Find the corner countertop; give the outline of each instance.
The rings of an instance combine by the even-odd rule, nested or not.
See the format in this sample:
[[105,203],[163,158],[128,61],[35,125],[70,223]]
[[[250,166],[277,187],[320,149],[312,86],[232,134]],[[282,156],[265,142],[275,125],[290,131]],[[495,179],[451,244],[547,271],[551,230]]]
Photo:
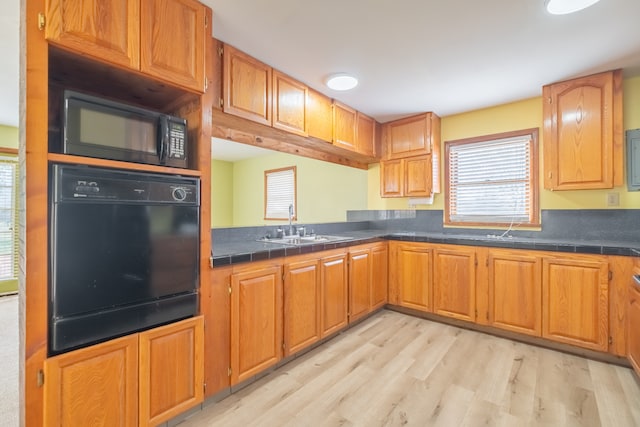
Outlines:
[[256,261],[315,252],[386,240],[437,243],[472,246],[493,247],[576,253],[627,256],[640,257],[640,243],[602,241],[566,240],[541,239],[492,235],[473,235],[377,230],[360,230],[338,233],[349,240],[295,246],[251,240],[212,242],[212,261],[213,267],[217,267],[239,263]]

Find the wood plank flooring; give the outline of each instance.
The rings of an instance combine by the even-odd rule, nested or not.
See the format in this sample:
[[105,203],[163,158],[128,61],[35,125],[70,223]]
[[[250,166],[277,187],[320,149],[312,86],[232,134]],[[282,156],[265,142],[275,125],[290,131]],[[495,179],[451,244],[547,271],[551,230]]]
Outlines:
[[640,383],[629,369],[458,328],[385,310],[225,399],[209,405],[181,423],[179,427],[202,426],[457,426],[594,426],[629,427],[640,426]]

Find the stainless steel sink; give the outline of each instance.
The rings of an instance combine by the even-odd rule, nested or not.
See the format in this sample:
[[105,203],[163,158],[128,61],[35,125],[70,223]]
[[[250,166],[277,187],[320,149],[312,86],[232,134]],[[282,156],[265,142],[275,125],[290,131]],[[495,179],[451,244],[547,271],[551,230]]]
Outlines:
[[287,236],[280,238],[264,238],[258,239],[258,241],[272,243],[290,245],[294,246],[314,244],[323,243],[330,243],[335,242],[352,240],[354,238],[350,237],[329,235],[312,235],[310,236]]

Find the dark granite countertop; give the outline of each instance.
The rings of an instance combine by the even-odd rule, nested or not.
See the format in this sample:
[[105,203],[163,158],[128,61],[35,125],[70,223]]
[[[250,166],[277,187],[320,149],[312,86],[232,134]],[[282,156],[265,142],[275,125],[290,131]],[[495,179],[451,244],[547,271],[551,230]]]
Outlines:
[[492,235],[473,235],[392,231],[386,230],[361,230],[339,233],[339,235],[349,239],[344,241],[310,244],[299,246],[295,246],[249,240],[213,242],[212,260],[214,267],[302,254],[374,242],[384,239],[391,240],[451,244],[473,246],[494,247],[575,253],[630,256],[640,257],[640,243],[604,241],[593,242],[581,240],[563,240],[541,239]]

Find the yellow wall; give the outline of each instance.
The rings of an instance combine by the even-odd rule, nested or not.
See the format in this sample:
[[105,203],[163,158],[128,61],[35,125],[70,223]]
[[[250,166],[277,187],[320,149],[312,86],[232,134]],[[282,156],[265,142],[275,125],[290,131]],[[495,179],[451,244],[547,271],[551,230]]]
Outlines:
[[211,223],[212,227],[229,227],[233,226],[233,163],[219,160],[212,160],[211,173]]
[[[624,186],[606,190],[554,191],[543,190],[542,157],[543,140],[542,129],[542,97],[536,97],[531,99],[450,116],[442,118],[441,127],[442,153],[444,153],[444,142],[446,141],[535,127],[539,128],[540,182],[540,209],[601,209],[606,208],[607,193],[620,193],[620,206],[612,209],[640,209],[640,192],[628,192],[626,188],[626,176]],[[624,130],[640,128],[640,77],[624,80]],[[408,209],[408,198],[384,199],[379,196],[380,180],[378,164],[370,166],[368,180],[368,209]],[[434,205],[417,207],[420,209],[444,209],[444,193],[434,195]],[[444,182],[444,169],[441,167],[441,182]]]
[[[269,155],[232,163],[233,220],[231,225],[222,222],[213,211],[216,203],[220,203],[220,195],[212,197],[212,227],[276,225],[287,221],[264,221],[264,171],[290,166],[297,166],[297,185],[298,223],[318,223],[346,221],[346,210],[367,210],[367,195],[365,190],[367,185],[367,171],[283,153],[276,153]],[[218,173],[212,170],[212,187],[216,187],[216,179],[230,179],[215,177]],[[212,163],[213,168],[220,167]]]
[[7,148],[11,148],[18,149],[19,140],[18,131],[18,127],[12,127],[8,126],[0,125],[0,147]]

